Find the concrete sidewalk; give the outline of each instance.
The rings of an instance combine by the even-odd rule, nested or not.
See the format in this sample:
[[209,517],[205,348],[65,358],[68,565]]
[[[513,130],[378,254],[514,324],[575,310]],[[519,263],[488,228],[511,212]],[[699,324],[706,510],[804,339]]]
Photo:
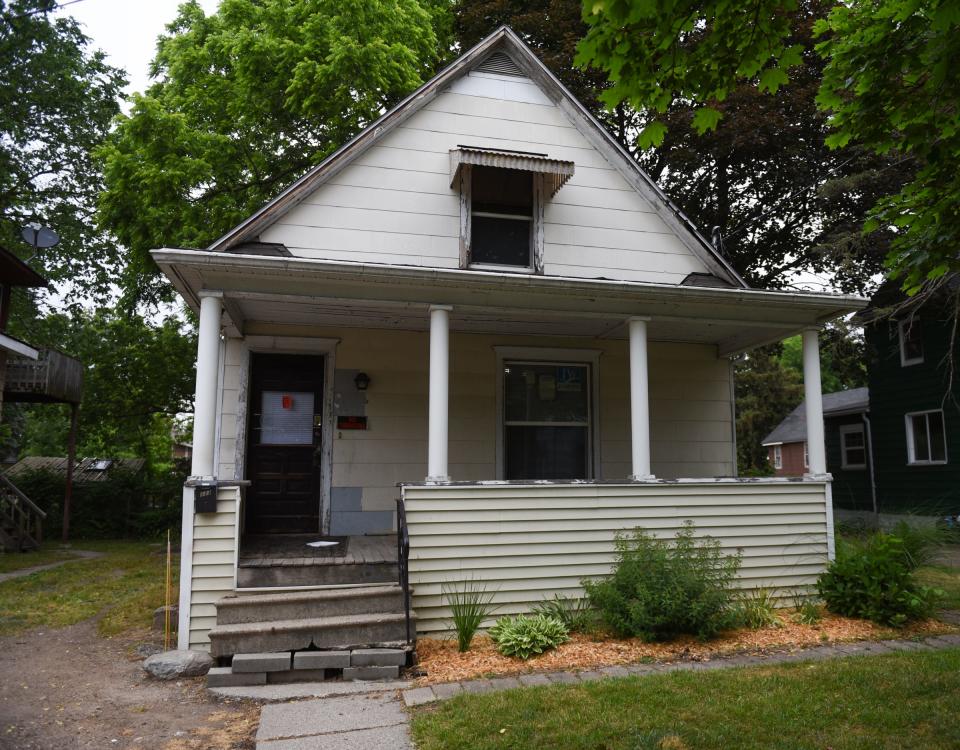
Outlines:
[[336,697],[263,706],[257,738],[256,750],[405,750],[411,747],[408,726],[408,715],[395,692]]

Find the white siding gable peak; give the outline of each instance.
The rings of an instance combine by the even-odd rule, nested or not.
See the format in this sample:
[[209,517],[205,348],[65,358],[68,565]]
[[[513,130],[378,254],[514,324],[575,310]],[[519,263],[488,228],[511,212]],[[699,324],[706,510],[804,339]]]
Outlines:
[[[746,288],[746,284],[729,263],[697,230],[691,221],[676,207],[624,149],[562,84],[511,29],[504,26],[487,37],[332,154],[258,211],[212,244],[208,251],[227,251],[252,240],[275,241],[268,230],[325,184],[329,182],[442,95],[489,86],[493,98],[518,98],[530,103],[549,105],[560,110],[578,134],[627,185],[647,202],[662,224],[706,271],[737,287]],[[583,228],[593,238],[613,230]],[[460,145],[477,145],[469,142]]]

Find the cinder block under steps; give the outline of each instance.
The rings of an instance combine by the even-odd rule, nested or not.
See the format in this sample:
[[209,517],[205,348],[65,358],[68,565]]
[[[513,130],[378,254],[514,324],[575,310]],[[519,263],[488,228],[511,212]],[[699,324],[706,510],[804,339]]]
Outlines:
[[409,652],[406,648],[355,649],[346,651],[320,650],[244,654],[233,657],[231,666],[212,668],[207,677],[207,686],[211,688],[335,680],[386,680],[399,678],[401,667],[407,663]]

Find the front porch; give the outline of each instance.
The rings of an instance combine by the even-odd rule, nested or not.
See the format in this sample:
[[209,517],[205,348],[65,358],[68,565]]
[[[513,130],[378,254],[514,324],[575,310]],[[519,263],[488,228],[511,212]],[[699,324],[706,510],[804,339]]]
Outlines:
[[[158,251],[158,263],[176,263],[179,292],[200,311],[193,474],[220,485],[217,512],[192,514],[193,492],[185,492],[184,540],[195,549],[185,567],[181,633],[185,643],[205,648],[220,598],[248,587],[345,585],[279,577],[245,578],[266,570],[279,575],[300,567],[309,574],[358,564],[344,557],[301,556],[295,549],[273,556],[268,539],[258,556],[244,553],[245,508],[228,484],[258,483],[266,475],[276,488],[296,480],[301,506],[306,482],[317,482],[313,515],[297,510],[312,535],[346,537],[348,553],[362,539],[380,535],[383,566],[397,562],[395,547],[397,498],[401,493],[410,513],[410,572],[418,632],[447,629],[449,620],[438,591],[442,582],[487,575],[502,591],[504,612],[529,610],[547,591],[577,595],[580,578],[608,571],[615,531],[642,525],[669,534],[688,518],[755,563],[746,583],[785,591],[808,586],[832,552],[832,510],[821,440],[811,437],[810,474],[801,482],[761,482],[733,479],[737,468],[731,357],[754,346],[802,332],[809,425],[821,424],[817,325],[859,302],[835,296],[539,277],[512,278],[475,272],[396,268],[296,259]],[[299,470],[251,466],[252,451],[267,444],[304,446]],[[256,374],[263,357],[273,357],[270,382]],[[299,378],[293,387],[281,380],[289,371]],[[203,536],[217,526],[217,545]],[[258,524],[272,516],[260,510]]]

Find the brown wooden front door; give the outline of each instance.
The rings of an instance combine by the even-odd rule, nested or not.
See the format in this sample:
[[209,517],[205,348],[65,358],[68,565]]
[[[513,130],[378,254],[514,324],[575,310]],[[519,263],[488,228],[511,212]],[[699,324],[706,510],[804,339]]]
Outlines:
[[316,355],[265,354],[252,353],[247,464],[247,475],[251,482],[246,499],[245,532],[249,534],[278,533],[308,533],[320,531],[321,484],[320,480],[324,357]]

